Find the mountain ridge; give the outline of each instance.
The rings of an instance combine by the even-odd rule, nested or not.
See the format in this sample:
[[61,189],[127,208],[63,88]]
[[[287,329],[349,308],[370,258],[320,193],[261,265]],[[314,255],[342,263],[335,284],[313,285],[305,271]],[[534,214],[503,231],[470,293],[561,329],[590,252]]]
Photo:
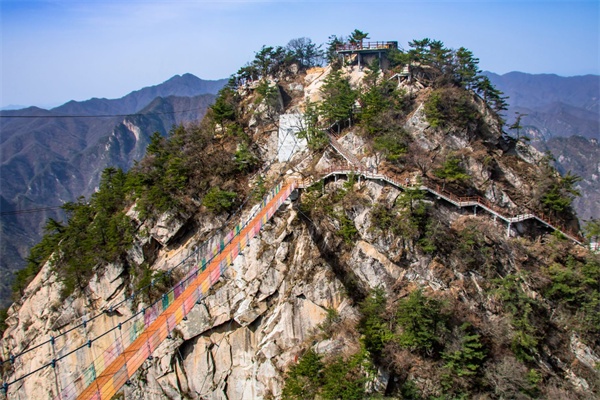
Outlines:
[[[12,353],[21,358],[5,379],[13,393],[56,393],[53,377],[42,373],[20,382],[30,364],[55,367],[51,352],[29,352],[22,343],[56,349],[70,358],[57,361],[82,375],[61,375],[61,388],[101,390],[105,384],[88,382],[90,364],[97,378],[105,367],[93,362],[100,353],[115,361],[130,350],[129,343],[159,333],[131,351],[140,350],[137,365],[109,369],[110,391],[122,388],[124,398],[140,399],[174,397],[283,399],[436,398],[583,398],[598,393],[598,281],[600,265],[591,253],[533,219],[500,221],[475,204],[462,206],[420,189],[422,183],[456,195],[474,196],[507,212],[524,210],[551,214],[576,230],[579,224],[570,206],[572,186],[531,145],[504,134],[496,101],[486,102],[450,73],[446,85],[434,86],[443,68],[431,68],[411,80],[387,81],[353,63],[309,72],[274,58],[268,75],[252,86],[226,87],[203,125],[178,129],[167,139],[154,136],[148,155],[126,176],[139,185],[124,187],[122,174],[108,172],[96,198],[56,236],[54,270],[41,256],[39,273],[23,291],[22,299],[11,308],[2,346],[7,361]],[[307,121],[306,142],[282,160],[278,151],[290,130],[277,117],[311,113],[306,97],[319,104],[317,118]],[[335,169],[348,158],[340,147],[332,148],[327,129],[337,122],[340,144],[367,169],[391,176],[398,185],[388,185],[383,178],[362,179],[351,171]],[[296,193],[295,199],[275,207],[268,222],[265,193],[277,194],[282,181],[296,179],[314,184]],[[106,235],[107,244],[128,236],[118,253],[108,252],[97,232],[121,221],[123,235]],[[74,334],[52,342],[47,339],[57,326]],[[183,315],[171,310],[158,316],[174,300],[183,305]],[[183,287],[201,273],[207,278],[190,290]],[[234,261],[222,252],[228,247],[240,257]],[[50,304],[39,318],[36,312],[42,302]],[[199,295],[178,299],[183,291]]]
[[[509,103],[511,107],[534,107],[540,104],[550,103],[559,99],[569,104],[596,112],[600,112],[600,100],[599,96],[600,86],[600,76],[592,74],[565,77],[554,74],[532,74],[516,71],[500,75],[486,70],[483,75],[488,76],[495,85],[509,97]],[[523,96],[520,92],[528,92],[528,96]]]
[[[64,202],[75,201],[80,195],[89,196],[96,189],[101,172],[105,167],[112,166],[129,169],[134,161],[142,158],[151,135],[155,130],[165,136],[173,126],[199,121],[215,97],[215,93],[227,80],[205,81],[190,74],[175,76],[160,84],[133,92],[118,99],[91,99],[84,102],[69,102],[49,110],[33,106],[20,110],[0,111],[1,117],[24,116],[28,118],[0,118],[0,164],[2,212],[18,212],[2,216],[0,252],[0,276],[5,278],[0,286],[0,300],[6,303],[13,272],[22,268],[30,247],[40,239],[47,218],[61,219],[64,215],[60,210],[47,210],[34,213],[17,213],[23,210],[61,206]],[[97,115],[110,115],[103,118]]]
[[72,113],[76,115],[80,113],[88,113],[92,115],[107,113],[111,113],[128,114],[137,112],[144,108],[147,104],[157,97],[163,97],[172,95],[183,97],[191,97],[200,94],[211,94],[216,95],[222,86],[226,83],[226,79],[210,81],[203,80],[191,74],[187,73],[182,75],[176,75],[159,84],[139,89],[117,99],[95,98],[80,102],[70,101],[60,106],[54,108],[50,111],[57,112]]

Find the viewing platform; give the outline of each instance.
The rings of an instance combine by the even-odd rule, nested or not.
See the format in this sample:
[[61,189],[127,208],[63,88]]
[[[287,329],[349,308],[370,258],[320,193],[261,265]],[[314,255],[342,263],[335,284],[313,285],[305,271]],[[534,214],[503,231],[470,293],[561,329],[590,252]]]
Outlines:
[[337,46],[336,51],[341,54],[364,53],[374,52],[383,50],[398,49],[398,41],[377,41],[375,42],[351,43],[345,43]]
[[344,62],[356,62],[361,69],[363,65],[367,65],[374,61],[378,61],[380,68],[384,69],[388,68],[389,64],[387,57],[389,50],[398,49],[398,41],[376,41],[374,42],[349,42],[336,46],[336,51],[339,56],[344,59]]

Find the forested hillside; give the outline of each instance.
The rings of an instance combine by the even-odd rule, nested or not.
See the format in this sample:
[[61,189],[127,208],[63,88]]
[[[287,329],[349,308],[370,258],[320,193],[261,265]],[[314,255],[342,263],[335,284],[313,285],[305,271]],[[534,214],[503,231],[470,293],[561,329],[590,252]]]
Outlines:
[[[384,63],[377,54],[369,59],[367,33],[356,30],[348,37],[333,36],[324,50],[306,38],[293,40],[285,47],[265,46],[228,81],[200,124],[174,126],[167,136],[152,134],[145,157],[131,169],[105,168],[97,191],[89,198],[65,204],[68,222],[49,221],[45,237],[32,250],[30,261],[14,287],[18,300],[9,308],[2,345],[7,396],[54,397],[60,388],[101,373],[93,360],[100,354],[124,354],[123,337],[140,331],[120,329],[133,318],[143,328],[158,317],[149,313],[181,294],[186,276],[200,276],[210,254],[214,257],[267,203],[264,195],[288,181],[300,186],[269,220],[265,217],[238,256],[218,267],[219,277],[201,282],[207,295],[194,302],[179,326],[164,325],[168,335],[118,391],[123,398],[384,399],[583,399],[598,398],[600,387],[600,258],[586,247],[599,233],[597,227],[582,229],[573,209],[579,177],[554,169],[551,156],[538,152],[522,136],[505,134],[501,115],[507,105],[503,93],[478,71],[478,60],[467,48],[449,49],[440,40],[413,40],[405,52],[386,42]],[[279,152],[289,134],[296,138],[289,159]],[[55,336],[74,331],[57,351],[63,358],[55,361]],[[293,116],[298,117],[298,126],[280,129]],[[28,375],[30,365],[40,366],[40,373]],[[206,252],[207,243],[217,243],[214,253]],[[36,346],[53,351],[28,351]]]
[[0,173],[2,177],[0,196],[2,210],[0,254],[0,276],[4,277],[0,286],[0,304],[8,305],[10,301],[10,284],[14,273],[25,266],[25,259],[31,247],[42,238],[45,222],[49,217],[60,221],[66,216],[59,208],[66,202],[76,201],[80,196],[88,197],[97,189],[102,169],[113,166],[127,170],[144,156],[151,134],[158,131],[165,136],[175,125],[200,120],[225,81],[204,81],[189,74],[172,78],[162,84],[133,92],[119,99],[93,99],[81,102],[72,101],[51,110],[33,108],[1,112]]

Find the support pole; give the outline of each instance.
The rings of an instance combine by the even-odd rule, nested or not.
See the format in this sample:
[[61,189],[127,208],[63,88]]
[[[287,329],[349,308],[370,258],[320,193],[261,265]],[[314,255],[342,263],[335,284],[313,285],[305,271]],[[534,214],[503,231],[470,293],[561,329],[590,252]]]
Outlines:
[[55,340],[54,336],[51,336],[50,341],[50,342],[52,349],[52,358],[53,356],[52,365],[55,379],[55,383],[57,392],[57,394],[56,398],[61,399],[62,399],[62,395],[58,375],[59,377],[58,367],[58,363],[56,360],[57,356],[56,358]]

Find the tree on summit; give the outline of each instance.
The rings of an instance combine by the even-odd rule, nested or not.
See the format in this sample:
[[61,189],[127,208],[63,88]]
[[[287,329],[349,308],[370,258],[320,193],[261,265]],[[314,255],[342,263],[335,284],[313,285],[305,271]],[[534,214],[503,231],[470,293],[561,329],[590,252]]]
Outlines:
[[290,52],[292,56],[299,64],[300,68],[309,68],[321,65],[324,57],[324,53],[321,49],[321,45],[317,46],[310,38],[302,37],[290,40],[286,46],[286,49]]
[[508,106],[506,100],[509,97],[503,96],[503,92],[494,87],[490,80],[487,76],[479,75],[474,83],[474,87],[477,93],[483,97],[484,102],[490,105],[493,110],[497,113],[507,109]]
[[331,35],[327,44],[327,49],[325,52],[325,56],[327,63],[329,63],[332,69],[339,69],[341,66],[341,58],[339,57],[337,52],[338,46],[345,44],[346,39],[342,36],[339,37],[335,35]]
[[479,59],[474,57],[471,51],[463,47],[461,47],[456,51],[454,55],[455,73],[457,81],[466,89],[471,89],[476,82],[477,76],[481,71],[478,68]]
[[234,90],[230,87],[226,86],[220,91],[218,96],[211,108],[212,109],[215,122],[219,124],[223,129],[226,122],[230,122],[235,121],[236,117],[236,110],[235,106],[236,102],[236,94]]
[[363,46],[363,40],[369,38],[368,35],[370,34],[361,31],[357,29],[355,29],[351,34],[349,40],[350,44],[357,47],[362,48]]

